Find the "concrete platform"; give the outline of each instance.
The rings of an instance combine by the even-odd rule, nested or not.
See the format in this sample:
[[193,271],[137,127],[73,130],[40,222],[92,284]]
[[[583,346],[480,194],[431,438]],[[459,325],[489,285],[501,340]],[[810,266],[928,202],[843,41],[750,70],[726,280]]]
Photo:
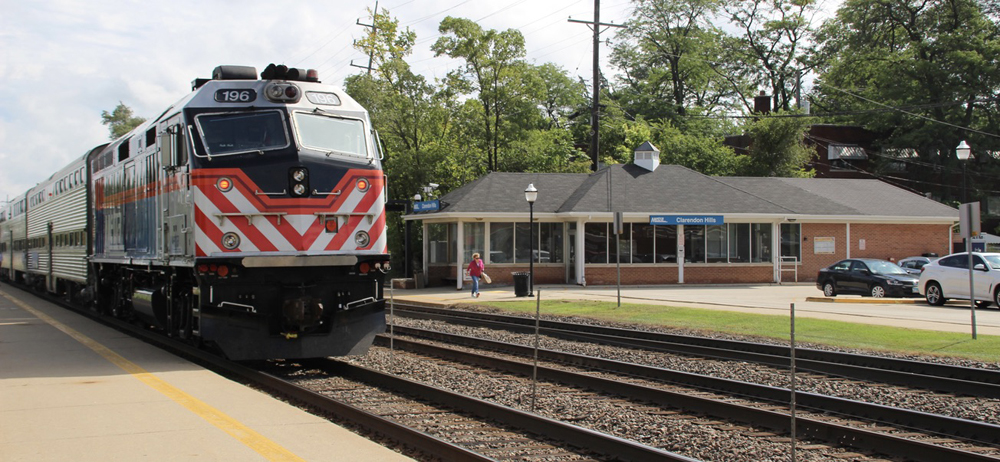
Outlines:
[[0,287],[0,461],[200,461],[406,461],[413,460],[327,421],[181,359],[8,286]]
[[[971,319],[968,301],[950,301],[947,305],[939,307],[930,306],[922,298],[876,299],[850,295],[835,297],[836,303],[822,297],[822,292],[812,283],[790,283],[786,284],[621,286],[620,302],[677,306],[784,316],[789,316],[791,304],[795,303],[796,317],[805,317],[918,329],[971,333]],[[526,301],[527,297],[516,297],[512,286],[481,285],[481,298],[472,299],[468,283],[463,291],[450,287],[438,287],[422,289],[394,289],[390,295],[395,300],[420,302],[446,306],[459,304],[495,301]],[[618,303],[619,289],[614,286],[536,285],[536,290],[543,299],[589,300]],[[993,307],[976,310],[978,335],[1000,335],[1000,309]]]

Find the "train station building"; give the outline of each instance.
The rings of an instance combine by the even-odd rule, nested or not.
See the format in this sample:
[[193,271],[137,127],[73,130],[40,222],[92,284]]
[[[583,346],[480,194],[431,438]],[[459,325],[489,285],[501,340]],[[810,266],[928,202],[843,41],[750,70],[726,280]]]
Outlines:
[[[634,163],[608,166],[590,174],[530,173],[490,173],[435,200],[421,202],[404,219],[420,222],[423,232],[422,283],[463,287],[463,270],[476,252],[481,254],[493,283],[512,284],[514,272],[528,271],[533,266],[535,284],[614,285],[620,276],[622,285],[659,284],[760,283],[815,281],[818,270],[844,258],[864,257],[896,260],[926,253],[947,254],[952,247],[952,226],[958,222],[958,210],[878,180],[862,179],[731,177],[708,176],[681,166],[659,164],[659,152],[647,142],[636,151]],[[524,191],[532,184],[538,197],[530,204]],[[622,223],[616,231],[616,214]]]

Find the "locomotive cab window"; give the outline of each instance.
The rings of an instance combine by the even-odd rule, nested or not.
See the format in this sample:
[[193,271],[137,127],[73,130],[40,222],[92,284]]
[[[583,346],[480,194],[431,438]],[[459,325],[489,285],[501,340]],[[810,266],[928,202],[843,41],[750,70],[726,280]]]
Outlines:
[[205,148],[209,156],[228,155],[277,149],[283,148],[289,145],[281,112],[277,111],[264,111],[262,112],[250,112],[211,114],[203,114],[196,116],[196,121],[203,138]]
[[294,118],[299,139],[303,147],[318,150],[330,155],[354,157],[368,160],[369,156],[365,135],[364,123],[358,119],[346,119],[311,113],[295,112]]

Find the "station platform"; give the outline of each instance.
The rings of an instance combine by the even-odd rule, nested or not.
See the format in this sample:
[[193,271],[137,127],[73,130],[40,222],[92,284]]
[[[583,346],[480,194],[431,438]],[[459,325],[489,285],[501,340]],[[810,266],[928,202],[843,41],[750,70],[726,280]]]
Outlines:
[[0,288],[0,461],[185,461],[408,461],[413,460],[316,416],[66,310],[43,301],[26,292],[5,285]]

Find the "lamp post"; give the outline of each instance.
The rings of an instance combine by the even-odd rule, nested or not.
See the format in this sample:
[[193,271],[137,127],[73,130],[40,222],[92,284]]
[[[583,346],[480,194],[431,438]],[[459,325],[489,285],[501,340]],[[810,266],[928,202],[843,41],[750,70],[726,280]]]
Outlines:
[[[962,232],[965,239],[965,249],[968,257],[967,262],[967,267],[969,272],[970,306],[972,330],[972,335],[973,339],[977,339],[976,324],[976,316],[975,309],[976,299],[974,289],[974,278],[973,257],[971,244],[971,238],[973,234],[971,229],[963,229]],[[967,162],[971,154],[971,148],[964,139],[956,148],[956,156],[962,162],[963,172],[962,207],[964,210],[967,206],[970,212],[973,208],[966,204],[966,190]],[[963,227],[971,228],[973,217],[969,217]]]
[[528,186],[524,192],[526,201],[529,203],[529,239],[530,243],[529,260],[529,291],[528,296],[533,296],[533,263],[535,258],[533,230],[534,226],[533,219],[533,205],[537,198],[538,192],[533,183],[528,185]]
[[[407,220],[405,224],[405,233],[404,237],[405,241],[404,258],[405,258],[404,269],[404,278],[413,278],[413,267],[412,260],[413,256],[412,245],[412,220]],[[406,214],[413,214],[413,202],[407,201]],[[416,201],[420,201],[421,197],[419,193],[414,195],[413,200]]]
[[962,200],[962,204],[967,202],[966,194],[967,174],[967,161],[970,157],[971,153],[971,147],[967,144],[965,140],[962,140],[956,148],[956,157],[962,162],[963,172]]

